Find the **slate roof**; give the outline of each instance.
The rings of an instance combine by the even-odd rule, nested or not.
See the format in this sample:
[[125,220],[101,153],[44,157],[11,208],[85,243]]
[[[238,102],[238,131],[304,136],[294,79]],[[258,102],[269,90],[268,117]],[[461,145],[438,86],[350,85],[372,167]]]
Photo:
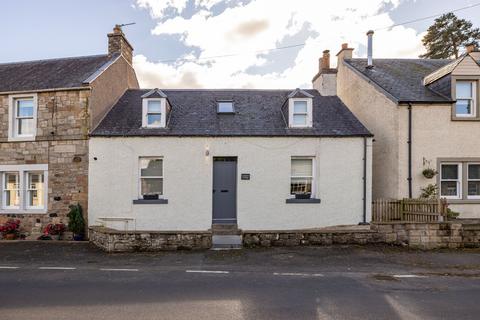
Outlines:
[[[329,136],[333,137],[342,136],[371,136],[371,134],[336,96],[321,96],[317,90],[304,90],[313,96],[313,128],[287,128],[281,109],[288,96],[293,90],[162,90],[172,106],[167,128],[142,128],[142,96],[150,90],[129,89],[119,100],[96,129],[92,132],[92,136]],[[235,104],[235,114],[217,114],[217,102],[221,100],[233,100]]]
[[373,68],[366,68],[367,64],[367,59],[349,59],[344,62],[366,77],[389,94],[397,103],[407,102],[418,103],[426,102],[431,103],[440,103],[451,102],[451,99],[440,94],[425,86],[423,81],[424,77],[452,62],[452,60],[444,59],[373,59]]
[[0,64],[0,92],[26,91],[30,91],[61,88],[67,88],[82,87],[87,79],[106,64],[115,59],[117,55],[112,56],[104,55],[65,58],[42,60]]

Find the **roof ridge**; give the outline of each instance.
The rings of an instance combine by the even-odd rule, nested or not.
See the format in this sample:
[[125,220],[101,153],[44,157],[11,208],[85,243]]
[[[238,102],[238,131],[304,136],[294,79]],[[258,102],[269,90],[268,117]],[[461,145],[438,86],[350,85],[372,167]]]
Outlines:
[[92,58],[108,56],[108,54],[98,54],[96,55],[95,55],[73,56],[60,58],[52,58],[44,59],[32,60],[20,61],[10,62],[0,63],[0,66],[7,65],[23,64],[34,63],[45,62],[49,61],[68,60],[79,59],[88,58]]
[[[288,91],[290,92],[296,90],[294,89],[269,89],[255,88],[249,89],[227,88],[203,88],[191,89],[187,88],[183,89],[179,88],[140,88],[136,89],[132,88],[127,90],[136,91],[150,91],[156,89],[163,91],[213,91],[236,91],[240,92],[259,91]],[[300,90],[309,91],[316,91],[316,89],[308,88],[310,89],[302,89]]]
[[[374,62],[376,60],[381,60],[385,61],[386,60],[394,60],[413,61],[454,61],[457,59],[434,59],[416,58],[373,58]],[[365,61],[368,59],[366,58],[353,58],[349,59],[345,59],[345,61],[355,60],[360,61]]]

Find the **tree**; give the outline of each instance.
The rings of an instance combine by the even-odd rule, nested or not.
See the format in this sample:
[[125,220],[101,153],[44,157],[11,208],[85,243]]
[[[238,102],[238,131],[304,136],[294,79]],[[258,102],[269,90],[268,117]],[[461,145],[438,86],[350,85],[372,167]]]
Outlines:
[[446,13],[436,19],[433,25],[428,28],[427,33],[422,40],[423,44],[427,50],[426,54],[420,55],[420,58],[445,59],[454,57],[458,59],[460,47],[464,47],[470,44],[474,44],[478,47],[478,41],[480,38],[480,32],[479,28],[473,28],[473,23],[464,19],[460,19],[453,13]]

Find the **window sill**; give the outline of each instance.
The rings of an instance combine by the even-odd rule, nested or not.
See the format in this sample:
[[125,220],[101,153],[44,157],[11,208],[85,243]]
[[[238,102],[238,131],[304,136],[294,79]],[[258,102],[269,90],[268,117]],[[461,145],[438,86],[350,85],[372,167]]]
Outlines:
[[286,203],[288,204],[295,203],[305,204],[314,203],[321,203],[321,200],[316,198],[305,199],[301,199],[291,198],[290,199],[286,199]]
[[133,199],[133,204],[168,204],[168,199],[157,199],[151,200],[139,199],[135,199],[134,201]]
[[451,120],[454,121],[480,121],[480,117],[476,116],[467,116],[463,117],[453,116]]
[[27,136],[23,137],[17,136],[9,136],[8,139],[9,142],[23,142],[36,141],[36,136]]
[[47,212],[46,210],[38,209],[31,209],[27,210],[23,209],[0,209],[0,215],[17,214],[47,214]]
[[480,199],[448,199],[447,197],[447,203],[452,204],[480,204]]

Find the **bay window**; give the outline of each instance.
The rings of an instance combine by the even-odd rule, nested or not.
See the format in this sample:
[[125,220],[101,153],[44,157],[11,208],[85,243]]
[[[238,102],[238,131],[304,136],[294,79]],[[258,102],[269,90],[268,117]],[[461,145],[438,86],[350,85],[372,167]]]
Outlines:
[[47,200],[46,186],[48,171],[47,165],[2,165],[0,168],[1,190],[2,196],[0,200],[0,213],[45,213]]

